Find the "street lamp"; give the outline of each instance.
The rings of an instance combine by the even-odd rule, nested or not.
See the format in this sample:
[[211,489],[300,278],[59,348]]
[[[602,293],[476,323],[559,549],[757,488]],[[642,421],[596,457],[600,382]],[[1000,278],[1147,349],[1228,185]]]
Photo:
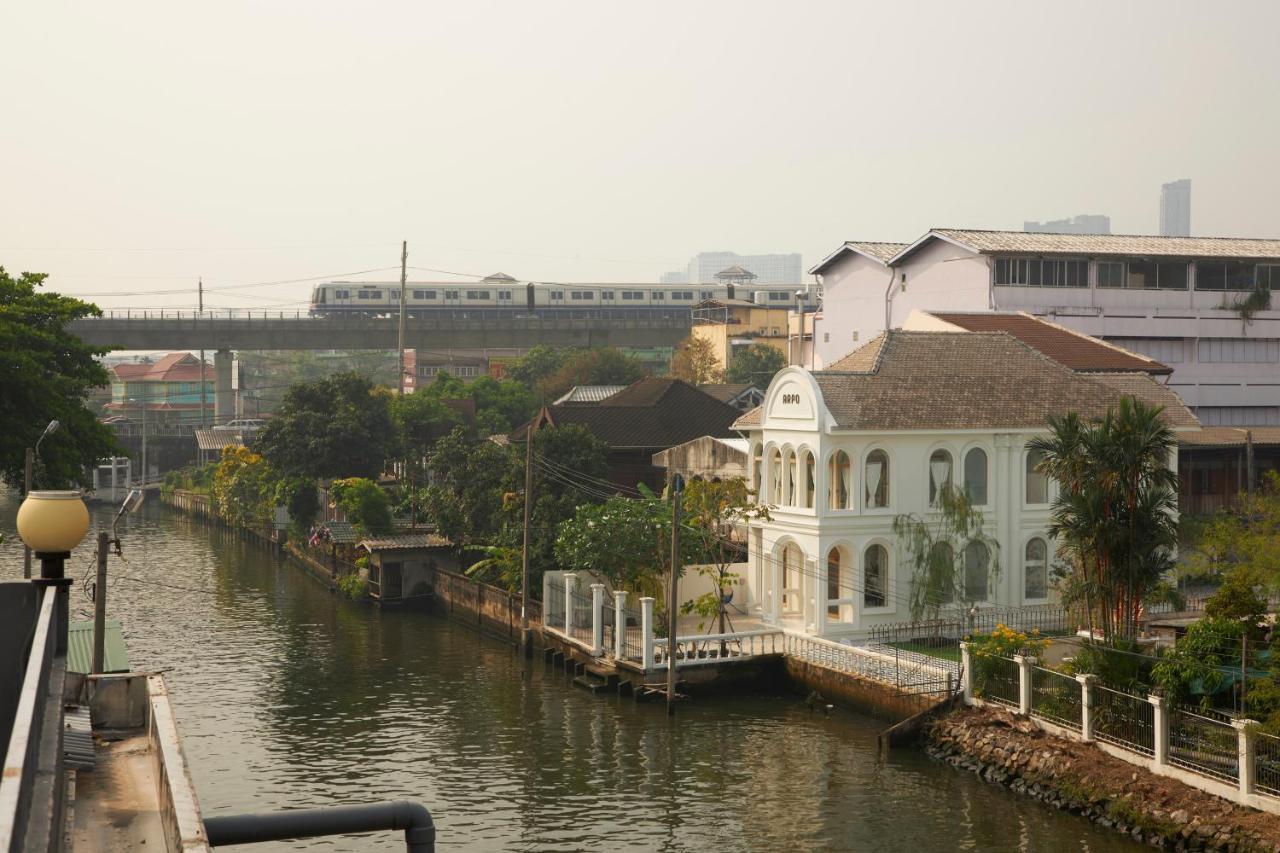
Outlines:
[[[58,430],[60,423],[55,419],[49,422],[34,446],[27,448],[25,456],[23,494],[29,494],[33,486],[35,464],[39,457],[39,448],[44,439]],[[31,578],[31,549],[24,545],[24,578]]]
[[40,577],[33,581],[36,585],[54,588],[57,596],[57,626],[58,650],[65,650],[68,615],[68,591],[73,579],[65,577],[65,561],[71,556],[70,552],[82,541],[89,527],[89,514],[78,490],[62,491],[33,491],[28,493],[18,512],[16,521],[20,537],[41,562]]

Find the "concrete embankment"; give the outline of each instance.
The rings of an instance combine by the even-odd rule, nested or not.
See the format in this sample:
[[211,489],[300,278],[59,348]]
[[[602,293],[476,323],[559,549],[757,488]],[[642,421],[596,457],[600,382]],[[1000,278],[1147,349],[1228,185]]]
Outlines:
[[1094,745],[1058,738],[1002,710],[988,708],[959,710],[932,722],[926,729],[927,749],[932,756],[1061,809],[1082,815],[1144,843],[1170,850],[1280,851],[1280,816],[1263,813],[1229,802],[1166,777],[1157,776],[1098,750]]

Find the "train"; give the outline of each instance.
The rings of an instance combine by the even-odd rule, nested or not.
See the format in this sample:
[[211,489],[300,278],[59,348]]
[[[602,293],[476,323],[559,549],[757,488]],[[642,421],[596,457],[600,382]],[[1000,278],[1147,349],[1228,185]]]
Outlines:
[[[476,282],[407,282],[405,286],[406,314],[410,317],[442,316],[539,316],[615,318],[630,316],[663,316],[687,318],[694,305],[707,300],[741,299],[776,307],[793,307],[797,289],[806,289],[805,285],[663,284],[574,284],[519,281],[499,273]],[[333,281],[314,287],[309,313],[318,317],[349,316],[373,317],[394,316],[400,312],[400,282],[355,282]]]

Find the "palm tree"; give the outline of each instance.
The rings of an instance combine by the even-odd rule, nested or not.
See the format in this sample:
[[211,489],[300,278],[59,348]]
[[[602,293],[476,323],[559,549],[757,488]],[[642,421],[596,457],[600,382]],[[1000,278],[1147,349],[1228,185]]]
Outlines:
[[1131,397],[1123,397],[1116,409],[1093,424],[1084,424],[1075,413],[1049,420],[1051,434],[1031,440],[1029,448],[1044,454],[1040,469],[1061,485],[1054,503],[1049,534],[1061,542],[1059,550],[1076,569],[1075,594],[1084,599],[1092,630],[1096,623],[1110,640],[1133,637],[1143,599],[1172,566],[1172,555],[1176,545],[1177,479],[1170,465],[1176,445],[1173,433],[1161,419],[1162,408],[1148,406]]

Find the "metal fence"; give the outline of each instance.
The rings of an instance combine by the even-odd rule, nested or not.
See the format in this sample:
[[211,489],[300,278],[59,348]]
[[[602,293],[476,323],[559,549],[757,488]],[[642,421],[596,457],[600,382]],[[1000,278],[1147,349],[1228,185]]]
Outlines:
[[570,636],[574,639],[588,645],[593,642],[593,598],[589,592],[585,594],[577,590],[570,592],[570,604],[572,608],[573,618]]
[[1043,667],[1033,666],[1031,672],[1032,685],[1031,706],[1032,714],[1076,731],[1081,731],[1083,726],[1082,713],[1082,686],[1075,678]]
[[958,671],[952,672],[951,663],[922,655],[896,654],[894,649],[887,653],[882,649],[846,645],[825,639],[787,633],[783,639],[783,653],[814,665],[891,685],[906,693],[933,694],[954,692],[960,685]]
[[1094,734],[1097,739],[1133,750],[1148,756],[1154,755],[1154,707],[1147,699],[1101,686],[1096,686],[1094,696]]
[[982,698],[1008,706],[1020,707],[1020,676],[1018,664],[1013,660],[1000,657],[986,657],[975,654],[972,659],[973,671],[973,692]]
[[1258,791],[1274,796],[1280,796],[1280,737],[1258,731],[1254,737],[1255,785]]
[[543,603],[543,625],[558,630],[563,630],[565,622],[565,584],[563,579],[559,577],[547,577],[545,596]]
[[872,642],[888,644],[908,644],[939,647],[954,647],[967,635],[991,633],[1000,625],[1025,633],[1037,631],[1041,634],[1062,634],[1074,632],[1079,621],[1072,612],[1059,605],[1034,605],[1023,607],[977,609],[971,613],[965,610],[946,611],[934,619],[885,624],[874,627],[869,631]]
[[1239,737],[1228,716],[1214,711],[1192,711],[1179,708],[1170,710],[1168,757],[1169,763],[1212,777],[1234,783],[1239,777]]
[[642,631],[642,625],[641,612],[639,608],[627,607],[624,611],[624,625],[614,627],[622,632],[624,657],[629,660],[641,660],[643,657],[644,639]]

